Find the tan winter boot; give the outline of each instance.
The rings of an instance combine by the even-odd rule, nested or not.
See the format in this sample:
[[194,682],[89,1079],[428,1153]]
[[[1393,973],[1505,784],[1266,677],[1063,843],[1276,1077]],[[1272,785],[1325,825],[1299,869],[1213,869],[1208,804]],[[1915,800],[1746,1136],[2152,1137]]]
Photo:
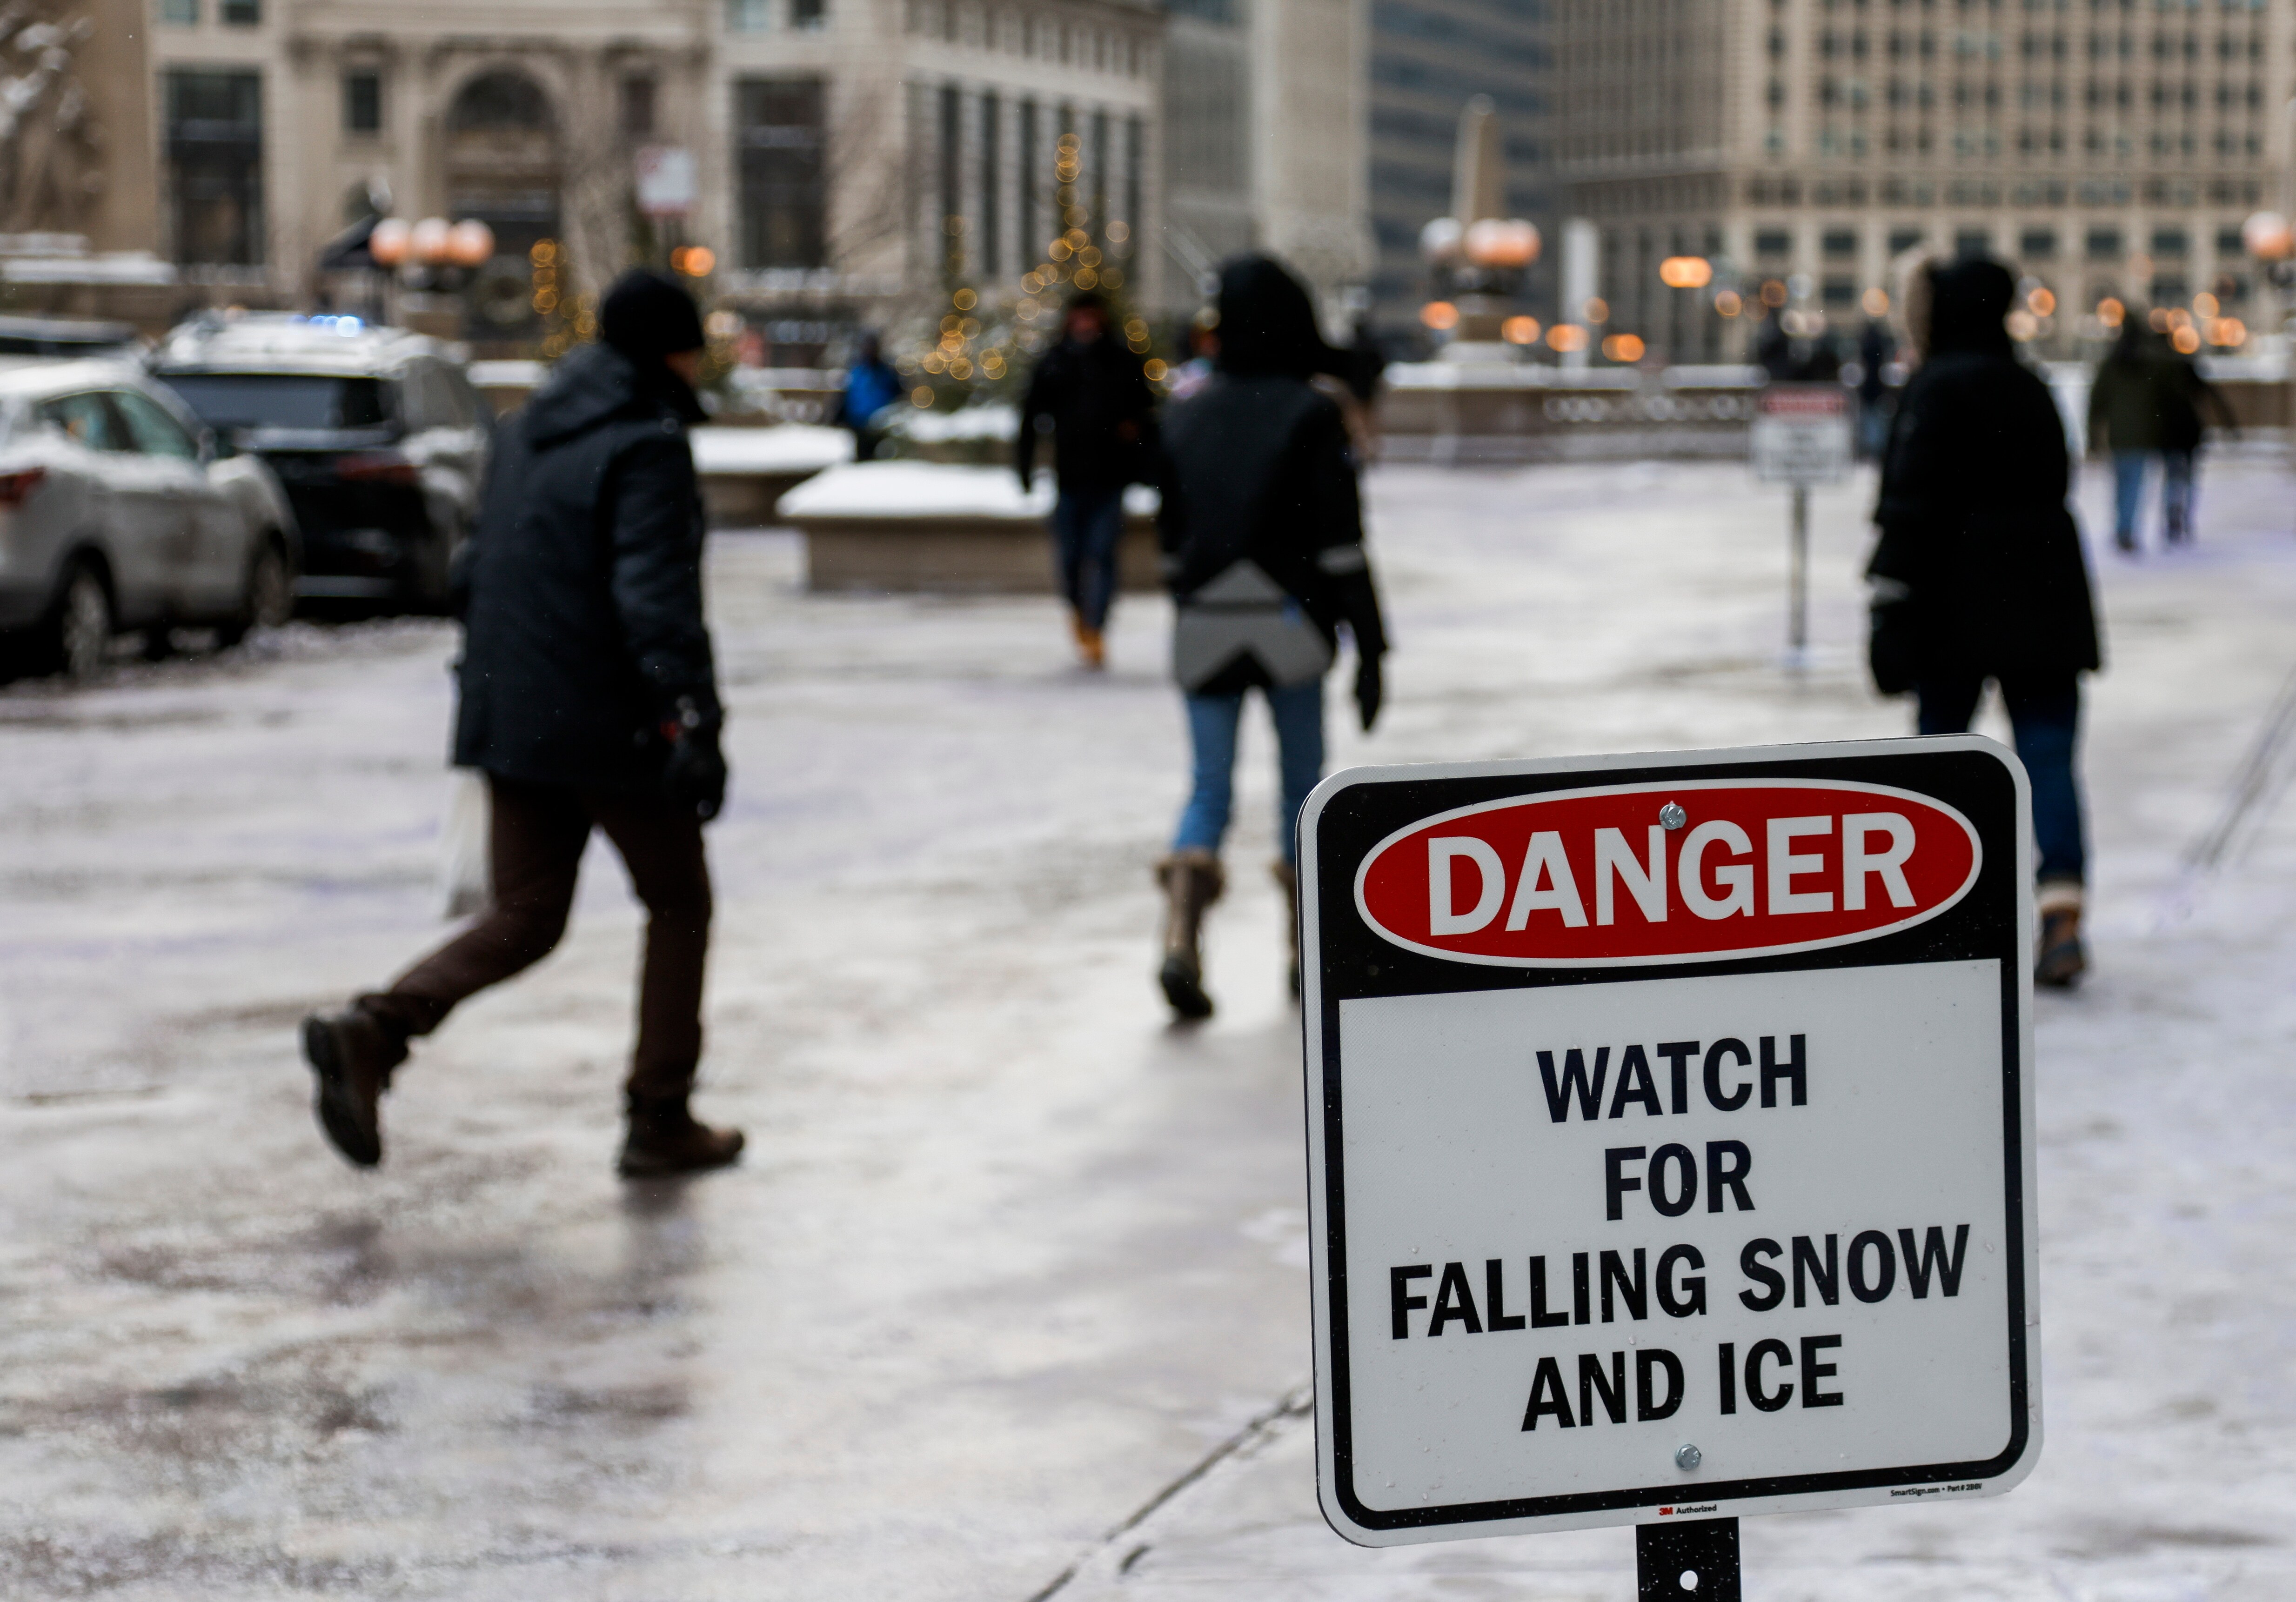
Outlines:
[[1203,989],[1201,938],[1203,914],[1224,891],[1224,874],[1217,857],[1208,851],[1193,848],[1178,851],[1157,864],[1154,874],[1167,898],[1160,983],[1177,1018],[1192,1020],[1210,1017],[1214,1005]]
[[2049,988],[2071,988],[2085,972],[2088,965],[2080,932],[2084,889],[2079,882],[2054,881],[2039,886],[2037,895],[2037,907],[2039,916],[2035,983]]
[[1295,1001],[1301,995],[1301,976],[1297,870],[1293,864],[1280,859],[1271,864],[1271,874],[1285,893],[1286,902],[1285,928],[1290,957],[1290,991]]

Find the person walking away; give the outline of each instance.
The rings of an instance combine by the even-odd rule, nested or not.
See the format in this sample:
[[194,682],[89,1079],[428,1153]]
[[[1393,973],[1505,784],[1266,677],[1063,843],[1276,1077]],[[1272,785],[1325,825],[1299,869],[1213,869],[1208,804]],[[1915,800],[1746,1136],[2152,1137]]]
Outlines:
[[685,430],[702,417],[691,384],[704,339],[693,300],[669,279],[635,270],[614,284],[599,311],[603,343],[578,347],[562,361],[529,405],[503,428],[469,568],[454,761],[485,772],[491,801],[492,908],[389,986],[303,1024],[302,1047],[316,1079],[316,1111],[326,1136],[354,1165],[374,1166],[383,1156],[378,1107],[413,1039],[430,1034],[462,1000],[539,961],[562,937],[588,836],[602,830],[616,848],[649,915],[620,1172],[631,1177],[720,1167],[739,1157],[744,1137],[694,1121],[687,1105],[702,1044],[700,1014],[712,899],[701,828],[720,811],[728,775],[718,745],[722,715],[701,597],[702,509]]
[[1386,633],[1365,552],[1355,463],[1341,407],[1310,383],[1337,356],[1323,342],[1306,290],[1272,258],[1247,255],[1225,266],[1218,293],[1219,349],[1216,376],[1190,400],[1172,407],[1164,433],[1159,532],[1168,584],[1176,601],[1172,667],[1183,691],[1193,755],[1192,789],[1156,878],[1167,902],[1159,981],[1176,1016],[1188,1020],[1210,1015],[1200,945],[1202,917],[1225,889],[1220,852],[1232,812],[1234,760],[1245,696],[1257,689],[1267,703],[1277,737],[1280,778],[1276,876],[1292,904],[1292,988],[1299,993],[1296,822],[1302,805],[1321,775],[1324,753],[1323,684],[1344,624],[1357,652],[1355,697],[1362,726],[1368,732],[1380,712]]
[[2063,427],[2046,383],[2017,360],[2004,323],[2015,288],[2007,267],[1977,257],[1928,268],[1926,326],[1913,331],[1923,361],[1901,392],[1883,467],[1876,519],[1881,535],[1866,573],[1874,591],[1870,664],[1882,693],[1915,692],[1921,735],[1966,732],[1987,680],[1997,682],[2030,783],[2038,862],[2037,981],[2054,987],[2072,985],[2087,966],[2080,930],[2087,862],[2082,806],[2076,771],[2081,677],[2102,662],[2088,576],[2067,497],[2070,468]]
[[1870,317],[1860,334],[1857,356],[1859,375],[1856,389],[1858,402],[1857,454],[1861,460],[1879,460],[1886,442],[1890,416],[1888,368],[1895,356],[1895,343],[1882,317]]
[[2162,372],[2159,442],[2161,454],[2164,539],[2171,546],[2192,541],[2198,455],[2205,436],[2204,406],[2227,434],[2237,434],[2239,421],[2224,393],[2204,378],[2194,358],[2169,345],[2157,352]]
[[1020,416],[1014,463],[1025,493],[1031,488],[1039,428],[1050,425],[1058,490],[1053,521],[1062,591],[1070,604],[1075,642],[1085,666],[1098,670],[1105,662],[1104,633],[1117,584],[1117,559],[1123,525],[1123,490],[1149,475],[1153,443],[1153,397],[1141,360],[1109,335],[1110,315],[1105,299],[1086,290],[1069,300],[1062,339],[1040,361],[1031,376]]
[[840,422],[854,435],[856,462],[873,461],[883,439],[883,430],[874,425],[880,413],[902,396],[903,385],[896,369],[883,358],[879,336],[873,331],[861,334],[848,366],[840,407]]

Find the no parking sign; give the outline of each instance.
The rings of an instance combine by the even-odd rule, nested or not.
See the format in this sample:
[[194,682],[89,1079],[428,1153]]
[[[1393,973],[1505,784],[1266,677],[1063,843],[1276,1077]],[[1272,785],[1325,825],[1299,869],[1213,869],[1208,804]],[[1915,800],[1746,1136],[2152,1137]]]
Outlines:
[[2030,813],[2023,770],[1992,741],[1958,737],[1575,760],[1350,770],[1318,787],[1300,823],[1321,1502],[1335,1530],[1364,1544],[1997,1494],[2029,1473],[2039,1446],[2031,1153]]

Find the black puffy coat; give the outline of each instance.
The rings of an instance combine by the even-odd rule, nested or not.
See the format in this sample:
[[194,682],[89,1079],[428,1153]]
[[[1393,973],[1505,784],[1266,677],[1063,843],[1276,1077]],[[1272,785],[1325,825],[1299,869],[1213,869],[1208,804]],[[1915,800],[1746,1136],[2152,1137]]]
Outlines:
[[1021,409],[1014,466],[1025,480],[1034,469],[1038,420],[1049,419],[1053,426],[1055,475],[1062,489],[1111,489],[1152,479],[1154,470],[1154,397],[1139,359],[1107,332],[1087,342],[1064,339],[1046,354],[1034,371]]
[[1980,259],[1935,269],[1928,355],[1902,392],[1892,425],[1875,517],[1882,534],[1867,572],[1875,590],[1873,665],[1878,688],[1894,694],[1932,676],[2020,676],[2067,674],[2098,667],[2100,653],[2088,574],[2077,527],[2066,504],[2069,463],[2062,422],[2045,381],[2017,361],[2003,324],[2014,284],[2000,265]]
[[690,389],[663,367],[639,368],[611,347],[584,346],[561,363],[531,403],[501,429],[479,527],[470,552],[455,762],[517,781],[628,791],[659,785],[668,749],[660,726],[684,697],[711,721],[719,715],[710,641],[704,624],[701,591],[702,509],[685,429],[701,416]]
[[[1357,478],[1348,430],[1340,406],[1307,380],[1333,356],[1318,332],[1307,295],[1280,266],[1264,257],[1248,257],[1229,264],[1222,274],[1219,372],[1207,386],[1168,409],[1162,429],[1159,533],[1168,587],[1180,603],[1241,560],[1251,560],[1298,602],[1330,642],[1346,623],[1360,658],[1376,659],[1387,648],[1382,616],[1365,553]],[[1202,692],[1233,691],[1257,682],[1245,668],[1242,682],[1207,684]]]

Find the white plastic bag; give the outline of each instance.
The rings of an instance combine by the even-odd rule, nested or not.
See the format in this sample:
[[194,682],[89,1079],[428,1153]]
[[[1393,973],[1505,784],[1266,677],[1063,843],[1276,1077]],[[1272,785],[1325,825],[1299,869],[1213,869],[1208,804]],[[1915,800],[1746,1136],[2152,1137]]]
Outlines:
[[478,770],[457,768],[450,772],[447,803],[441,833],[440,887],[445,918],[451,920],[480,914],[488,908],[492,899],[490,838],[491,822],[490,796],[485,773]]

